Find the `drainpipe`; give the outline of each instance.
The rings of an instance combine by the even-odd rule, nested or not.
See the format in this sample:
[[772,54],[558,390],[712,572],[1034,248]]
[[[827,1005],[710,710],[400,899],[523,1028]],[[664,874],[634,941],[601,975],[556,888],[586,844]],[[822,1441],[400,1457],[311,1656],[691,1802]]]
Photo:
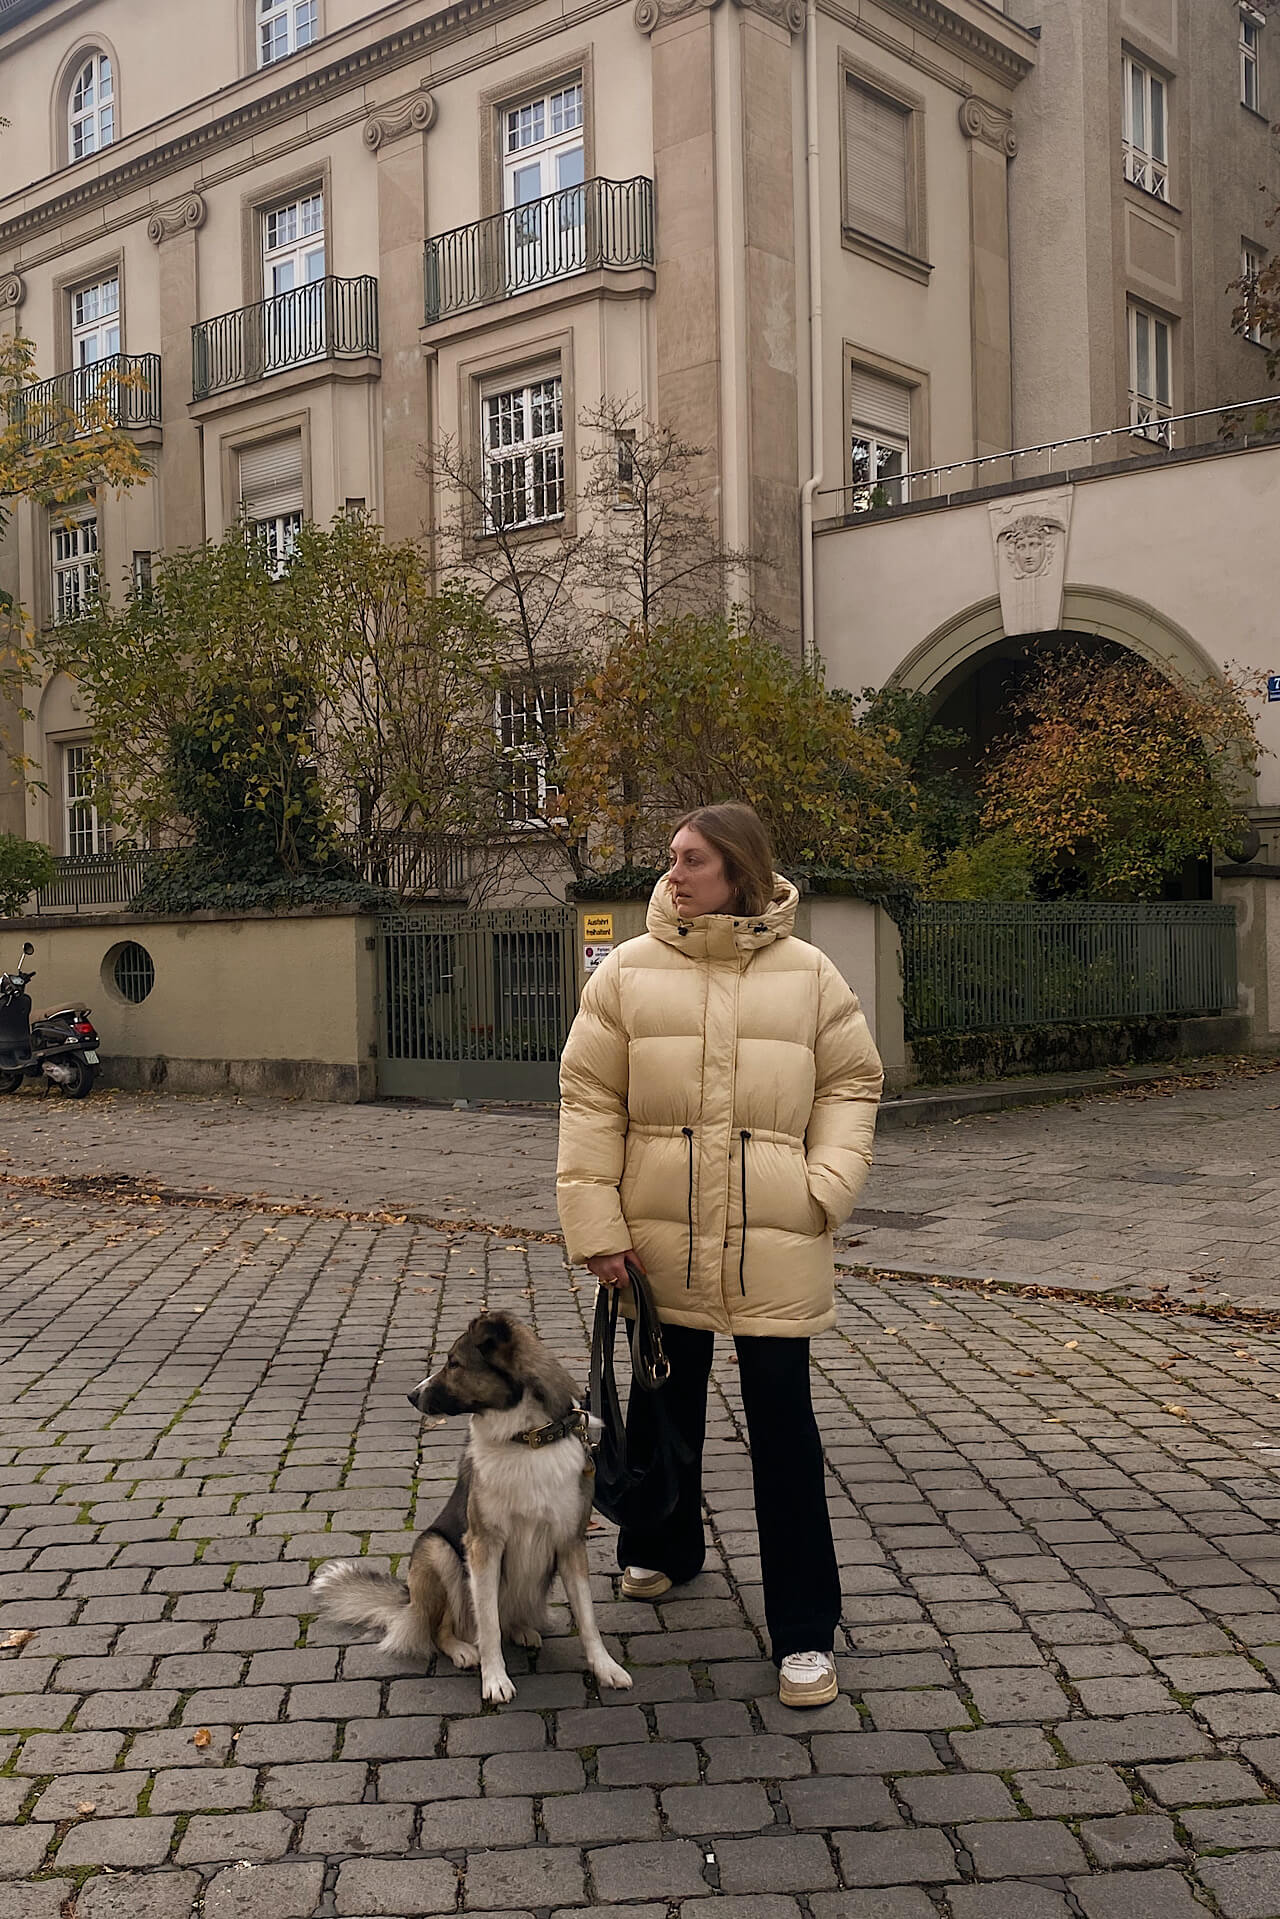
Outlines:
[[809,668],[817,661],[814,550],[814,497],[823,477],[822,337],[822,285],[818,105],[817,0],[806,0],[805,98],[806,105],[810,371],[811,454],[813,469],[801,489],[801,524],[802,662]]

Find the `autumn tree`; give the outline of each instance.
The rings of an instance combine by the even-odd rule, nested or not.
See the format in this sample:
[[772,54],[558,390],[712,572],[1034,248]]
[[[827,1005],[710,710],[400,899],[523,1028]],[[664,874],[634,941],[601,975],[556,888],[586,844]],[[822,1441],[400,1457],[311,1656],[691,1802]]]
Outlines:
[[35,346],[29,339],[0,339],[0,539],[5,535],[15,500],[25,498],[55,512],[72,508],[98,487],[127,488],[146,477],[149,470],[129,433],[115,422],[118,388],[135,377],[105,367],[97,379],[87,377],[75,383],[74,406],[56,392],[37,388],[38,398],[30,392],[35,382]]
[[1231,678],[1192,683],[1167,668],[1160,671],[1133,655],[1067,648],[1045,655],[1010,704],[1010,732],[990,751],[983,771],[984,826],[1006,831],[1026,853],[1042,885],[1071,885],[1097,900],[1154,898],[1183,862],[1237,841],[1245,828],[1244,793],[1259,753],[1244,685]]
[[905,766],[876,733],[860,725],[850,698],[826,691],[820,670],[804,670],[767,638],[723,616],[663,620],[646,632],[635,628],[609,642],[580,689],[574,727],[560,749],[567,817],[602,867],[618,863],[630,848],[630,864],[663,864],[672,819],[710,800],[739,799],[753,805],[767,824],[783,865],[821,864],[849,869],[894,863],[906,836],[901,822],[911,786]]

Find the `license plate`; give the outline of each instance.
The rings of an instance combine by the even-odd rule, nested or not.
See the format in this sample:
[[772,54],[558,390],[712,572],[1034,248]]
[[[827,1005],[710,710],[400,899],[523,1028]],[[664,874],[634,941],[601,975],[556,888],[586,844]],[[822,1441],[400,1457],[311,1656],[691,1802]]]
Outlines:
[[85,1051],[82,1056],[85,1062],[91,1064],[99,1064],[99,1054],[95,1051]]

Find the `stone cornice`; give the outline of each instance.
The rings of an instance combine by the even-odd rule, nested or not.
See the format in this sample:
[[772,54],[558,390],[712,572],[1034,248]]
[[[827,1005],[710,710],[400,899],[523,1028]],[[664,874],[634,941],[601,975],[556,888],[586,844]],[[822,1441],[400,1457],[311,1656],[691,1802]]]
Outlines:
[[976,95],[969,95],[961,103],[958,114],[961,130],[968,138],[980,141],[994,148],[1008,158],[1013,158],[1019,149],[1011,114]]
[[[1010,85],[1017,84],[1033,70],[1034,60],[1030,51],[1034,44],[1034,37],[1012,20],[1008,21],[1009,39],[1005,40],[972,22],[942,0],[880,0],[881,5],[913,26],[924,28],[940,43],[948,46],[968,60]],[[1017,42],[1026,45],[1028,52],[1019,51]]]
[[369,150],[376,152],[384,145],[414,131],[425,133],[434,123],[437,111],[435,100],[423,81],[417,92],[397,101],[381,106],[368,117],[363,134],[363,142]]
[[198,230],[204,223],[208,208],[202,194],[195,190],[156,210],[147,224],[147,235],[156,246],[182,232]]
[[[661,26],[695,12],[711,10],[720,0],[636,0],[633,17],[637,30],[649,36]],[[733,0],[740,8],[757,13],[793,34],[803,30],[805,17],[803,0]]]
[[172,173],[214,151],[357,86],[380,73],[401,67],[441,44],[447,44],[526,6],[529,0],[455,0],[453,5],[311,72],[301,71],[290,83],[140,152],[117,166],[55,189],[48,198],[0,223],[0,246],[11,246],[59,222],[116,199],[133,188]]

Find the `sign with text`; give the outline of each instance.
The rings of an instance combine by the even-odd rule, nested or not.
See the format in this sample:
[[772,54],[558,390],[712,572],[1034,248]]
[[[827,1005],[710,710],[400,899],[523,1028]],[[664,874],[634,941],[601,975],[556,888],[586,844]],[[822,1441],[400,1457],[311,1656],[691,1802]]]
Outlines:
[[584,944],[584,963],[586,973],[590,974],[598,968],[613,950],[613,946],[611,942]]
[[1280,674],[1272,674],[1267,676],[1267,698],[1269,702],[1280,702]]
[[583,937],[585,942],[593,944],[597,942],[611,942],[613,938],[613,916],[611,912],[585,913],[583,917]]

